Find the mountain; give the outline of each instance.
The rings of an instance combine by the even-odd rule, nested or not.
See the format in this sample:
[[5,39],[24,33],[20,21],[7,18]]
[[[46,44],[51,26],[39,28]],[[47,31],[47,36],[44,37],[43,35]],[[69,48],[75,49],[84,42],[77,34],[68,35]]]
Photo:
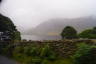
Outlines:
[[65,19],[52,19],[44,22],[40,24],[36,27],[33,29],[31,29],[25,32],[24,34],[35,35],[59,35],[62,31],[65,26],[72,26],[79,32],[80,32],[86,29],[91,28],[95,26],[96,26],[96,18],[94,17],[82,17],[80,18]]

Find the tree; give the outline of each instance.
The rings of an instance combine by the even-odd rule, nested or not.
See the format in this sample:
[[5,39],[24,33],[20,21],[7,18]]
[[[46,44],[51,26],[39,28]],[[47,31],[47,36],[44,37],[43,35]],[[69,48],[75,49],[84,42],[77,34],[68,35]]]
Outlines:
[[14,41],[20,41],[21,40],[21,36],[19,35],[21,35],[19,31],[15,31],[13,36],[12,37]]
[[[1,36],[5,36],[11,39],[12,40],[16,39],[17,38],[19,41],[21,39],[20,35],[20,32],[16,29],[16,25],[15,27],[13,23],[10,19],[11,18],[6,17],[1,14],[0,15],[0,34],[1,32],[0,36],[1,38],[0,39],[3,37]],[[18,34],[18,38],[17,36],[16,38],[17,35],[15,34]],[[20,39],[18,39],[19,37]]]
[[93,27],[93,32],[91,33],[96,34],[96,27]]
[[86,29],[88,30],[85,30],[79,34],[79,37],[82,38],[91,38],[91,36],[92,30],[90,29]]
[[96,39],[96,27],[92,28],[94,29],[89,29],[85,30],[78,35],[80,38],[85,38],[92,39]]
[[61,33],[62,38],[65,39],[63,38],[68,39],[72,39],[77,38],[77,32],[74,28],[70,26],[66,26]]

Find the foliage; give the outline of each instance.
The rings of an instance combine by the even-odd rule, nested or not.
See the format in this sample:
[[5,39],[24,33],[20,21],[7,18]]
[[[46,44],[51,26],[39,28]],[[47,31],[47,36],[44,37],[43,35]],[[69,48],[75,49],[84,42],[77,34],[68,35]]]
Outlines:
[[81,56],[77,58],[76,57],[76,61],[75,64],[96,64],[96,48],[94,48],[90,49],[86,54],[84,54]]
[[79,37],[84,38],[91,38],[91,36],[92,30],[90,29],[88,29],[84,31],[79,34]]
[[47,59],[51,61],[55,60],[56,59],[56,55],[55,52],[53,52],[51,48],[50,49],[49,45],[45,45],[41,50],[40,55],[40,57]]
[[[93,55],[91,51],[93,48],[96,48],[96,46],[85,44],[86,43],[82,43],[80,44],[79,44],[77,49],[78,49],[74,55],[72,57],[74,61],[75,64],[95,64],[96,62],[94,63],[93,63],[96,59],[95,58],[96,56],[92,58],[92,54],[93,56],[94,54]],[[96,51],[92,51],[94,52]]]
[[89,29],[85,30],[79,34],[79,37],[82,38],[87,38],[92,39],[96,39],[96,27],[92,28],[94,29]]
[[76,58],[82,56],[82,55],[87,53],[87,52],[93,47],[89,45],[84,43],[79,43],[81,44],[77,44],[77,50],[73,56],[71,57],[75,59]]
[[10,37],[12,37],[14,41],[20,41],[21,40],[21,36],[19,35],[21,35],[19,31],[15,31],[14,33],[15,34]]
[[[28,56],[32,56],[33,57],[38,56],[39,51],[37,50],[40,49],[34,46],[25,46],[24,49],[24,54]],[[37,51],[38,51],[38,52],[37,53]]]
[[[71,58],[61,58],[56,61],[51,64],[73,64],[73,62]],[[49,62],[49,64],[50,64],[50,63]]]
[[[69,40],[67,42],[64,42],[65,40],[64,41],[59,41],[59,42],[56,41],[48,41],[47,43],[46,41],[42,42],[40,41],[38,42],[38,44],[37,44],[37,41],[33,41],[30,43],[30,42],[27,42],[25,43],[25,42],[22,42],[22,43],[21,42],[18,44],[12,47],[12,46],[9,46],[4,49],[4,51],[3,51],[4,53],[8,53],[8,51],[11,51],[13,54],[12,54],[13,55],[13,59],[17,60],[18,61],[24,64],[71,64],[74,63],[74,62],[77,63],[78,62],[79,63],[79,58],[86,54],[90,51],[90,49],[92,49],[92,48],[96,48],[96,46],[95,45],[94,46],[92,44],[84,44],[88,42],[84,40],[84,41],[81,43],[81,41],[80,42],[75,41],[75,42],[73,40],[71,40],[72,42],[70,42]],[[55,49],[54,48],[56,48],[57,49],[56,47],[58,46],[56,44],[58,43],[60,43],[60,42],[64,44],[59,45],[59,47],[60,49],[55,51]],[[62,55],[62,58],[61,55],[62,53],[65,55],[65,53],[67,52],[67,55],[66,55],[67,57],[65,57]],[[60,47],[60,46],[62,46],[62,45],[64,46],[63,50],[61,50],[62,49],[62,47]],[[62,51],[60,52],[61,54],[58,54],[59,50]],[[70,46],[65,46],[65,44],[70,45]],[[69,55],[69,53],[72,53],[72,54],[70,54],[70,56],[67,56],[67,55]],[[71,44],[74,42],[74,45],[70,45]],[[70,46],[72,46],[73,48],[70,48]],[[56,47],[53,46],[53,45],[56,45]],[[52,43],[55,43],[55,44],[52,44]],[[76,44],[77,44],[77,47],[76,47]],[[73,52],[70,52],[70,51],[73,51]],[[78,43],[80,43],[79,45]],[[70,57],[71,55],[72,57]],[[89,40],[88,41],[89,42]],[[66,48],[68,48],[66,49]],[[78,49],[76,50],[76,49]],[[74,47],[75,46],[75,47]],[[53,48],[54,47],[54,48]],[[13,48],[13,49],[12,49]],[[70,49],[69,49],[70,48]],[[68,49],[69,49],[69,50]],[[75,50],[74,50],[75,49]],[[75,52],[76,51],[76,52]],[[74,53],[75,53],[75,54]],[[73,54],[74,54],[74,55]],[[73,56],[72,56],[73,55]],[[81,61],[81,60],[80,61]]]
[[95,34],[96,34],[96,27],[93,27],[93,29],[92,33]]
[[62,38],[65,39],[63,38],[68,39],[72,39],[77,38],[77,32],[73,27],[69,26],[68,26],[64,28],[61,34]]
[[13,23],[10,19],[10,18],[4,16],[0,14],[0,32],[4,33],[1,35],[4,36],[2,35],[10,36],[8,37],[12,39],[10,40],[19,39],[19,41],[21,37],[20,36],[20,32],[16,29],[16,25],[15,27]]
[[[45,46],[40,48],[34,45],[30,45],[28,46],[18,46],[14,49],[13,53],[13,57],[17,60],[21,61],[22,62],[29,63],[30,64],[30,63],[35,64],[44,64],[50,61],[55,61],[56,59],[56,55],[49,46],[50,45],[43,45]],[[27,60],[24,61],[25,58],[29,58],[31,59]],[[26,61],[27,62],[25,62],[25,61]]]

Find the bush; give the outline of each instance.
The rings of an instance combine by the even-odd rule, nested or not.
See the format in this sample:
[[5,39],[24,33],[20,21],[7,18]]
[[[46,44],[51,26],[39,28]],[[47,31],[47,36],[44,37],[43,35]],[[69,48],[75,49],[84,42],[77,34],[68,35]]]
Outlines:
[[79,43],[81,44],[77,44],[77,50],[73,56],[71,57],[74,59],[79,57],[82,56],[82,55],[87,53],[87,52],[93,47],[89,45],[84,43]]
[[37,47],[31,46],[28,46],[24,47],[24,54],[28,56],[37,56],[38,54],[37,55],[38,50]]
[[[82,43],[78,45],[76,53],[74,54],[72,58],[73,58],[74,62],[74,64],[96,64],[96,60],[95,62],[96,58],[96,54],[95,56],[96,52],[96,46],[89,45],[84,43]],[[94,50],[94,48],[95,48],[95,49]]]
[[[26,64],[46,64],[51,61],[55,61],[56,59],[56,55],[54,51],[53,53],[53,51],[49,45],[47,44],[43,45],[45,46],[39,47],[34,45],[24,46],[19,46],[15,47],[13,54],[15,55],[13,55],[15,59],[21,62],[24,62]],[[26,58],[27,58],[27,59],[26,60]],[[29,60],[28,61],[28,59],[29,59]]]
[[96,48],[91,48],[93,49],[89,49],[91,50],[89,51],[85,54],[77,58],[76,57],[76,61],[75,64],[96,64]]
[[88,29],[81,32],[78,36],[81,38],[85,38],[92,39],[96,39],[96,27],[92,28],[94,29]]
[[44,58],[48,60],[52,61],[56,59],[56,55],[55,52],[51,51],[53,50],[48,46],[50,45],[46,45],[41,49],[40,56],[40,57]]

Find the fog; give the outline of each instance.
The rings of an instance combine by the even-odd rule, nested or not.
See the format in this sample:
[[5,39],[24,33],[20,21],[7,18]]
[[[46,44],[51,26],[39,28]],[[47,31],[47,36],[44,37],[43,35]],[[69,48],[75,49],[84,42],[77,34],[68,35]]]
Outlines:
[[47,19],[58,18],[75,18],[85,16],[89,16],[96,15],[96,0],[3,0],[2,4],[0,6],[0,13],[1,13],[11,18],[12,20],[19,30],[24,30],[36,27],[39,24],[43,22],[49,20]]

